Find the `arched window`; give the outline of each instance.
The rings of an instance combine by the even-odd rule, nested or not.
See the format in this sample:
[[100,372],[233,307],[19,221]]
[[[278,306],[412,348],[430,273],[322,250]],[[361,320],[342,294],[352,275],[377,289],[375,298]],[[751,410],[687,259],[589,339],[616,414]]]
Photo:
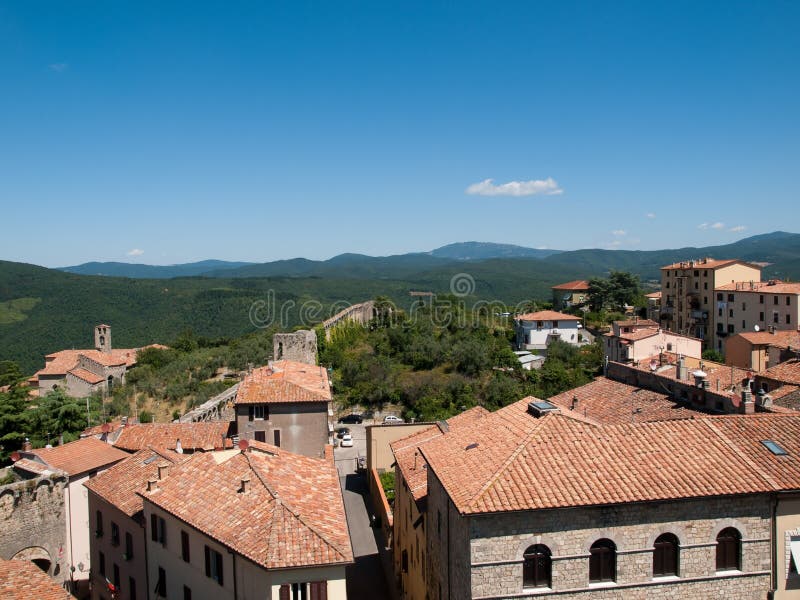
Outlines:
[[615,581],[616,575],[616,546],[610,539],[600,539],[593,544],[590,549],[590,559],[589,578],[590,582],[600,582]]
[[538,544],[526,549],[523,556],[524,560],[523,565],[523,588],[551,587],[551,553],[548,547],[544,545]]
[[741,534],[736,528],[725,528],[717,535],[716,566],[716,571],[729,570],[740,570],[741,566]]
[[678,575],[679,554],[678,541],[677,537],[669,532],[661,535],[655,540],[653,558],[653,577],[661,576]]

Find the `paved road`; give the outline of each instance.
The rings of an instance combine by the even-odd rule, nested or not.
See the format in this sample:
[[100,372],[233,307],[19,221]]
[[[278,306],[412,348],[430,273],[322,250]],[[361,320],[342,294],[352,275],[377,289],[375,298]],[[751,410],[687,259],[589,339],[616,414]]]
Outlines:
[[384,573],[378,552],[378,536],[370,525],[368,505],[369,500],[367,483],[364,475],[355,473],[356,457],[360,454],[365,454],[366,442],[364,425],[348,425],[354,440],[354,448],[335,448],[335,460],[339,470],[345,508],[355,560],[355,564],[348,567],[346,571],[348,600],[381,600],[390,598],[384,578]]

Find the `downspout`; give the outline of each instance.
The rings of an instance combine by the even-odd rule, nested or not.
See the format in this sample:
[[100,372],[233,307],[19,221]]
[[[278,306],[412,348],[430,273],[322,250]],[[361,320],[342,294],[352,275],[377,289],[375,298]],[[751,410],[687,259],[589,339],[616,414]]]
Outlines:
[[778,585],[777,564],[777,516],[778,494],[774,494],[772,502],[771,535],[772,540],[771,547],[772,576],[771,589],[768,594],[768,598],[773,598]]
[[236,566],[235,553],[230,550],[227,551],[232,555],[233,572],[234,594],[234,600],[238,600],[238,586]]

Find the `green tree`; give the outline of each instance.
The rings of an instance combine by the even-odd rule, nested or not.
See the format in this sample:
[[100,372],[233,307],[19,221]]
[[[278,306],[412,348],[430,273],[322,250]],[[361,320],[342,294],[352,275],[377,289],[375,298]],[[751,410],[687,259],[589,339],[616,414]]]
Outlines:
[[702,359],[708,361],[720,363],[725,363],[724,358],[722,354],[718,350],[711,348],[703,351],[702,354]]

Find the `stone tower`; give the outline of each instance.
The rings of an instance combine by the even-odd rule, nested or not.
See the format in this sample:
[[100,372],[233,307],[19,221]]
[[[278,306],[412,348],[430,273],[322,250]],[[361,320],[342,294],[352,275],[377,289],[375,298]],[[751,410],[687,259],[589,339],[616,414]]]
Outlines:
[[111,328],[109,325],[101,324],[95,327],[95,349],[101,352],[107,353],[111,353],[112,348],[111,337]]
[[316,365],[317,361],[317,339],[315,331],[303,330],[292,333],[275,333],[273,339],[273,356],[274,360],[291,360],[306,363],[312,365]]

